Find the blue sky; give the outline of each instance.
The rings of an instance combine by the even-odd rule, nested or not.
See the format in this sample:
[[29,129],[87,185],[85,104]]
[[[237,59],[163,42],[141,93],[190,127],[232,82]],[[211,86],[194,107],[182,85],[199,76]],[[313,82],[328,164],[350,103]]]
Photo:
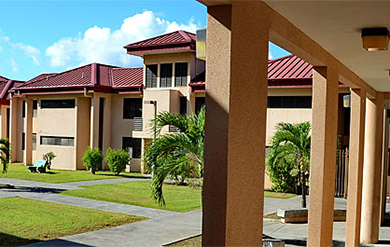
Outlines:
[[[95,1],[91,0],[43,0],[39,1],[27,0],[0,0],[0,75],[17,80],[27,80],[41,73],[48,72],[58,72],[92,62],[97,62],[127,67],[142,66],[142,60],[136,57],[128,55],[122,47],[127,44],[168,32],[182,29],[194,32],[195,30],[206,26],[206,7],[194,0],[159,1],[145,0],[141,1],[131,0],[110,1],[106,0]],[[271,44],[270,49],[270,57],[275,58],[286,55],[285,51]]]

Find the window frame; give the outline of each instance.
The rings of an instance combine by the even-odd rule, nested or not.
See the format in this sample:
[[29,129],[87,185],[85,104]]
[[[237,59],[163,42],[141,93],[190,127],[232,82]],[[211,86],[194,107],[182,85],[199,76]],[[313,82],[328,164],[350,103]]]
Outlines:
[[[188,62],[179,62],[175,63],[175,87],[184,87],[188,85]],[[179,69],[179,68],[181,65],[185,66],[185,71],[184,68]]]
[[[40,108],[43,109],[74,109],[76,105],[76,100],[74,99],[44,99],[46,100],[41,100]],[[62,104],[59,104],[59,102],[62,102]],[[63,104],[64,103],[66,104]]]
[[[122,115],[123,119],[134,119],[134,117],[142,117],[143,108],[142,99],[143,98],[123,98],[123,105],[122,109],[123,113]],[[131,109],[132,107],[131,103],[130,106],[126,107],[126,105],[126,101],[128,102],[135,101],[139,101],[139,103],[140,109],[138,115],[136,108],[137,108],[137,104],[134,105],[136,105],[134,110]],[[130,111],[126,111],[126,108],[129,110]]]

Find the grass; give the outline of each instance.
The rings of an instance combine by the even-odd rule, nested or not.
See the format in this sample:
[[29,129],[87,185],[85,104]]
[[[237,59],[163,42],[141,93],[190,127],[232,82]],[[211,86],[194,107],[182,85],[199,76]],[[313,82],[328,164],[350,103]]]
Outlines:
[[97,172],[93,176],[90,171],[82,170],[73,171],[67,170],[47,170],[47,173],[31,173],[28,169],[24,164],[15,163],[9,165],[8,172],[1,174],[0,172],[0,178],[9,178],[27,180],[40,182],[53,183],[59,183],[74,182],[95,180],[110,179],[122,178],[141,177],[145,177],[139,173],[122,173],[118,176],[116,176],[112,173],[107,171]]
[[277,212],[272,212],[274,213],[270,213],[266,215],[264,215],[264,218],[269,219],[276,220],[280,221],[281,217],[277,216]]
[[198,236],[196,237],[190,238],[182,241],[167,245],[164,246],[175,247],[201,247],[202,245],[202,236]]
[[155,208],[173,211],[184,212],[201,208],[201,190],[188,187],[189,186],[163,185],[163,191],[166,203],[166,206],[159,206],[154,199],[152,199],[149,185],[149,181],[135,181],[137,182],[132,182],[109,184],[101,185],[81,186],[86,189],[80,190],[74,190],[61,192],[61,194],[98,200],[120,203],[140,206],[144,207]]
[[0,246],[18,246],[44,240],[48,240],[58,238],[63,236],[70,235],[111,227],[135,222],[146,219],[142,217],[128,215],[78,207],[29,199],[14,197],[16,198],[6,198],[0,199],[0,217],[1,221],[0,228]]
[[264,196],[270,198],[287,199],[292,198],[298,195],[291,193],[285,193],[275,192],[267,190],[264,191]]

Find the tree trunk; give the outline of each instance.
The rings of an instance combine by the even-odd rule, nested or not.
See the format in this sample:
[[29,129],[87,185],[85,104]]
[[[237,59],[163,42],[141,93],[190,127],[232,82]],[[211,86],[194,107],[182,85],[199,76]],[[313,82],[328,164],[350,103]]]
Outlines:
[[306,208],[306,182],[305,173],[303,172],[301,172],[301,180],[302,196],[302,208]]

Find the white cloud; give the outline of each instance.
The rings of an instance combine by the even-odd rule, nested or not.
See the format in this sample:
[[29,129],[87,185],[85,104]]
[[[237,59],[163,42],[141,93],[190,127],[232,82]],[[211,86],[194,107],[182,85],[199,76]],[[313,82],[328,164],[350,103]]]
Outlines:
[[21,43],[18,43],[13,45],[13,47],[16,49],[22,49],[20,50],[24,51],[25,55],[31,58],[32,59],[34,64],[38,66],[40,65],[38,58],[40,55],[40,51],[36,48],[32,46]]
[[11,58],[10,60],[10,64],[12,68],[13,72],[17,72],[20,71],[20,66],[16,63],[14,58]]
[[269,51],[268,54],[268,59],[273,59],[273,57],[271,51]]
[[190,19],[187,24],[174,22],[159,18],[151,11],[144,11],[143,13],[135,15],[125,19],[119,29],[113,31],[109,28],[94,26],[85,31],[85,33],[73,38],[69,37],[61,39],[46,49],[45,55],[49,57],[51,66],[56,67],[67,67],[96,62],[125,66],[133,66],[141,64],[141,60],[133,56],[127,55],[123,46],[127,44],[165,33],[181,29],[192,32],[199,28],[199,25],[194,23],[194,19]]

